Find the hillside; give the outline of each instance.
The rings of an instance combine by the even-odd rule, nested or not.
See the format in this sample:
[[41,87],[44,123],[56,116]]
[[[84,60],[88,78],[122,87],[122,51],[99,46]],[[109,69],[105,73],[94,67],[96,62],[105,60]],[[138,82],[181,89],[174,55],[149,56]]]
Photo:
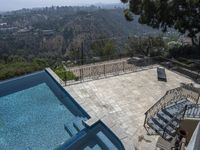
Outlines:
[[127,22],[123,15],[123,9],[119,8],[113,9],[104,9],[94,6],[89,7],[56,7],[37,9],[25,9],[17,11],[10,12],[0,15],[0,23],[2,24],[0,27],[0,56],[19,55],[23,57],[29,58],[38,57],[46,58],[63,59],[63,57],[67,57],[69,50],[80,49],[81,45],[81,42],[85,41],[85,51],[87,51],[90,41],[101,38],[118,37],[124,36],[125,37],[137,35],[139,36],[144,35],[156,35],[161,34],[161,32],[146,26],[142,25],[137,22],[137,15],[133,22]]

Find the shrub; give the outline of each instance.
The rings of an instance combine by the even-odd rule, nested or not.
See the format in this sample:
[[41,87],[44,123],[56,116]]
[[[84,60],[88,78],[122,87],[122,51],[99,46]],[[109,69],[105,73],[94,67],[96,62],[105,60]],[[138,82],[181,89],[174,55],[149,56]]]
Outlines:
[[66,71],[64,67],[62,66],[64,65],[60,65],[58,66],[54,69],[53,69],[56,74],[64,81],[69,80],[78,80],[78,78],[74,73],[70,71]]

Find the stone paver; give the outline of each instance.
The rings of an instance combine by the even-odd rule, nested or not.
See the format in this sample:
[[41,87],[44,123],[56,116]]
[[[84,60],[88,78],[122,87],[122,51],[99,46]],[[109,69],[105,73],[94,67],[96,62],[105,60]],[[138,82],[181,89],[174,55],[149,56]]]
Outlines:
[[89,114],[93,118],[102,120],[121,140],[125,146],[127,150],[139,149],[144,150],[155,149],[155,147],[158,136],[148,136],[143,126],[144,120],[145,115],[144,114],[151,106],[163,96],[167,90],[178,87],[182,83],[191,83],[191,80],[182,76],[171,71],[167,70],[166,71],[168,82],[161,82],[157,80],[157,74],[156,69],[151,69],[143,71],[99,80],[82,83],[65,87],[65,88]]

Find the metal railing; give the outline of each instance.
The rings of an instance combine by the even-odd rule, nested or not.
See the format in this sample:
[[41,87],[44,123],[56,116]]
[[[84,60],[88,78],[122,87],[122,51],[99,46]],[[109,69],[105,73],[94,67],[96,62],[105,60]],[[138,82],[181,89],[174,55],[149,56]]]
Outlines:
[[[162,137],[165,138],[167,126],[168,127],[173,121],[178,120],[177,124],[178,123],[179,125],[181,121],[184,117],[187,110],[195,106],[197,104],[189,104],[191,105],[187,105],[183,108],[181,109],[183,110],[181,110],[176,114],[174,116],[171,120],[171,121],[166,124],[164,128]],[[178,128],[175,128],[176,132]]]
[[[176,68],[180,67],[173,63],[173,60],[167,59],[159,56],[155,57],[136,56],[135,58],[140,58],[135,60],[127,56],[121,57],[118,59],[113,56],[113,59],[109,59],[107,58],[99,60],[92,60],[90,61],[88,60],[84,62],[89,62],[82,65],[76,64],[71,64],[63,63],[65,67],[66,71],[63,72],[63,74],[64,78],[62,78],[63,82],[61,80],[61,84],[65,86],[78,83],[85,81],[97,79],[104,78],[111,76],[114,76],[126,73],[134,72],[150,68],[154,65],[154,66],[159,64],[170,69],[172,66]],[[75,78],[73,79],[68,78],[67,73],[68,72],[70,72],[74,74]],[[196,74],[197,74],[195,71],[195,79],[197,78]],[[185,73],[181,72],[179,73],[181,73],[185,75]],[[77,60],[77,62],[78,62],[82,60]],[[171,65],[170,65],[168,63],[169,61]],[[168,64],[169,65],[166,65],[164,64]]]
[[66,72],[62,72],[65,74],[68,72],[72,73],[75,77],[75,79],[69,79],[68,80],[67,75],[64,75],[65,78],[64,79],[65,86],[78,83],[85,81],[93,80],[97,79],[104,78],[112,76],[115,76],[127,73],[135,72],[140,71],[147,69],[153,68],[153,67],[156,63],[156,61],[152,58],[145,58],[137,60],[133,59],[122,60],[110,62],[101,63],[97,64],[92,64],[81,66],[73,67],[69,68],[65,67],[66,68]]
[[174,103],[184,98],[188,99],[189,100],[195,104],[197,104],[199,100],[200,94],[200,93],[197,88],[194,87],[193,84],[185,84],[187,85],[183,85],[180,87],[167,91],[165,95],[158,101],[148,110],[146,111],[145,115],[144,126],[148,133],[147,126],[147,124],[148,120],[152,118],[157,113],[162,109],[169,105],[170,104]]

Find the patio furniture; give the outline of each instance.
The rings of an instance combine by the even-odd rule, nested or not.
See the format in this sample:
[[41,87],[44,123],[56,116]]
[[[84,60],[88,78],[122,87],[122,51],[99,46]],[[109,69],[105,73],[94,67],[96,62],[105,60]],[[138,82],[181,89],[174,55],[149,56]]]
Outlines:
[[157,76],[159,81],[163,81],[167,82],[167,77],[166,76],[165,69],[160,67],[158,67],[157,70]]

